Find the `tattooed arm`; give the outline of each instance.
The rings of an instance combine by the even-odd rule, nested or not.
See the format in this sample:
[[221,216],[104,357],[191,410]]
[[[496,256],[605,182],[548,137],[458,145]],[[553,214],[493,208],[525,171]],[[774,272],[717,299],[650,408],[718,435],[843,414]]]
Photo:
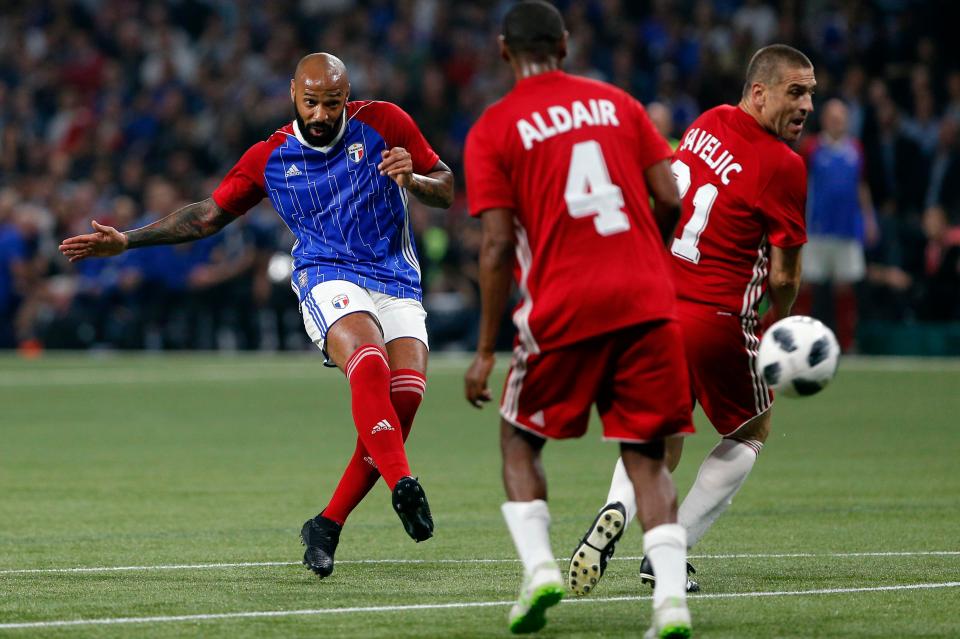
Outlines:
[[413,172],[413,165],[411,157],[408,151],[402,147],[394,147],[382,152],[382,160],[378,167],[381,174],[390,177],[400,186],[406,189],[426,205],[441,208],[448,208],[452,205],[454,194],[454,183],[452,171],[442,161],[438,161],[427,175],[421,175]]
[[441,160],[427,175],[412,174],[412,183],[408,188],[420,201],[429,206],[440,208],[448,208],[453,204],[454,190],[454,180],[452,172]]
[[59,249],[72,263],[89,257],[106,257],[120,254],[128,249],[154,245],[182,243],[205,238],[217,232],[236,218],[233,214],[219,207],[211,197],[203,201],[188,205],[149,225],[122,233],[114,228],[91,221],[96,232],[64,239]]

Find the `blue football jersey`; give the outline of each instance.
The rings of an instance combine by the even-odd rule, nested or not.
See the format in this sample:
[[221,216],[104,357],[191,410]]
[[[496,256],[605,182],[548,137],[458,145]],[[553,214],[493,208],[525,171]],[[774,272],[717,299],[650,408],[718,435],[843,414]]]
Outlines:
[[391,179],[378,173],[382,151],[399,145],[411,154],[415,173],[429,173],[439,159],[408,114],[389,102],[348,102],[344,124],[334,141],[327,147],[312,147],[302,138],[295,121],[249,149],[212,194],[219,207],[240,215],[267,196],[296,239],[292,252],[294,263],[292,283],[301,301],[316,284],[331,280],[343,280],[395,297],[421,299],[420,270],[408,212],[407,193]]
[[831,143],[824,138],[816,138],[808,145],[807,156],[809,188],[807,226],[809,235],[863,240],[863,222],[859,198],[859,185],[862,179],[864,167],[862,152],[859,143],[850,137],[836,143]]

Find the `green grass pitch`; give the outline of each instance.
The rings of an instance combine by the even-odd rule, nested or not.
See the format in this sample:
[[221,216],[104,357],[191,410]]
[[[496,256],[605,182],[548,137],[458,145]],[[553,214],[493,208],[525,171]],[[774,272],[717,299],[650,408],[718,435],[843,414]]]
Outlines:
[[[462,400],[463,358],[434,358],[425,400],[408,446],[411,461],[429,496],[437,526],[435,539],[416,545],[406,537],[381,484],[360,507],[344,529],[335,575],[321,582],[300,565],[299,527],[324,505],[355,442],[343,375],[322,368],[318,356],[48,356],[33,362],[0,357],[0,637],[507,637],[507,604],[515,597],[522,572],[499,512],[502,496],[495,407],[476,412]],[[692,554],[704,592],[691,598],[695,636],[720,638],[825,637],[959,637],[960,622],[960,363],[945,361],[846,361],[833,385],[815,398],[776,402],[773,435],[736,502]],[[553,608],[541,637],[637,637],[650,622],[649,590],[638,583],[641,536],[636,526],[627,533],[594,596]],[[545,452],[553,518],[552,539],[557,557],[568,554],[603,501],[616,453],[614,445],[602,443],[595,423],[584,440],[549,444]],[[676,478],[682,496],[716,435],[698,414],[698,435],[690,439]],[[85,625],[54,625],[79,619],[99,621]]]

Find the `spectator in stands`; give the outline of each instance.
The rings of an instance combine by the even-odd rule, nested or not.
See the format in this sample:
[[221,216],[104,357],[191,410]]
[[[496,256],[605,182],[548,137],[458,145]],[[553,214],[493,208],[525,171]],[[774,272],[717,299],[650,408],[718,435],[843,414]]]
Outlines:
[[921,208],[925,192],[925,182],[923,172],[924,162],[919,146],[900,131],[900,117],[896,106],[890,98],[882,97],[876,107],[877,134],[866,150],[866,172],[874,200],[880,213],[902,217]]
[[16,345],[16,337],[14,333],[14,320],[25,277],[25,268],[26,248],[24,240],[16,226],[11,221],[13,206],[17,197],[10,189],[5,189],[0,195],[0,348],[10,348]]
[[960,70],[953,70],[948,75],[946,80],[947,98],[947,104],[945,116],[955,121],[960,122]]
[[960,221],[960,147],[958,147],[958,128],[960,128],[960,120],[945,117],[940,127],[937,143],[927,171],[929,181],[926,193],[925,202],[926,207],[942,206],[955,221]]
[[668,142],[674,151],[679,145],[679,141],[674,133],[673,116],[669,108],[659,102],[651,102],[646,106],[647,114],[657,130]]
[[821,118],[821,134],[809,140],[803,152],[808,168],[808,200],[807,225],[808,241],[803,250],[803,279],[813,287],[813,315],[835,330],[842,349],[850,350],[854,342],[856,322],[856,300],[854,288],[865,276],[864,240],[873,245],[878,237],[872,201],[864,173],[864,157],[860,142],[848,134],[848,109],[840,99],[831,99],[823,106]]
[[[149,210],[150,188],[159,174],[173,179],[174,197],[192,201],[204,195],[203,182],[224,172],[242,152],[290,114],[286,90],[290,65],[319,42],[339,52],[353,71],[353,93],[358,99],[387,96],[406,107],[457,174],[465,134],[485,104],[505,92],[510,80],[501,65],[484,55],[500,16],[492,4],[422,0],[308,0],[256,4],[201,0],[99,0],[92,2],[0,3],[0,188],[19,202],[16,226],[26,252],[18,309],[20,339],[52,334],[77,324],[71,317],[54,322],[58,312],[76,313],[84,295],[98,290],[108,295],[90,316],[112,313],[120,322],[94,317],[96,345],[130,348],[148,342],[155,348],[200,342],[281,348],[306,346],[298,318],[289,316],[287,284],[272,284],[265,271],[271,262],[280,270],[292,242],[272,212],[223,246],[197,257],[198,273],[222,273],[239,266],[236,277],[203,289],[180,286],[180,299],[194,299],[203,335],[184,334],[156,312],[163,288],[146,284],[150,263],[130,263],[122,272],[80,273],[51,252],[55,239],[85,231],[94,211],[112,210],[116,196],[128,196],[136,212]],[[939,202],[953,221],[958,219],[955,133],[943,118],[960,119],[960,73],[956,43],[936,3],[807,3],[767,0],[628,1],[559,2],[568,16],[571,70],[616,82],[642,100],[668,104],[676,120],[675,135],[702,105],[735,101],[748,51],[772,40],[816,43],[814,64],[836,78],[838,93],[848,103],[850,134],[864,141],[868,177],[883,232],[879,243],[868,251],[869,304],[861,310],[879,317],[913,317],[928,278],[920,213]],[[436,264],[438,292],[463,291],[477,283],[466,258],[472,237],[461,202],[447,217],[428,215],[425,235],[444,238],[448,245]],[[210,317],[206,301],[224,290],[222,286],[253,290],[261,305],[252,318]],[[9,307],[0,318],[0,334],[13,334]]]
[[932,92],[926,86],[917,91],[914,96],[913,114],[903,122],[902,131],[919,146],[922,153],[928,157],[932,154],[937,143],[939,134],[940,122],[935,113],[935,102]]
[[945,210],[939,206],[932,206],[925,211],[922,219],[924,233],[927,239],[925,251],[925,278],[922,282],[919,309],[919,318],[928,321],[953,321],[960,320],[960,225],[950,223]]

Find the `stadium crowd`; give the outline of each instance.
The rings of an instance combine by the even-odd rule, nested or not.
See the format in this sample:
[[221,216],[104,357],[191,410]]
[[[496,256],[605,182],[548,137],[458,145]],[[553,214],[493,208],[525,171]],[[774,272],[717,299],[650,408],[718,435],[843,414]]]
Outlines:
[[[144,249],[109,260],[86,260],[71,266],[56,250],[61,238],[89,231],[91,219],[124,229],[148,223],[187,203],[206,198],[241,154],[291,118],[289,71],[306,52],[324,50],[342,57],[350,72],[353,99],[388,99],[407,110],[457,177],[457,201],[449,212],[410,203],[424,277],[425,304],[434,348],[471,348],[475,339],[478,293],[476,267],[480,228],[466,215],[461,154],[467,131],[486,105],[509,89],[511,78],[497,57],[496,37],[507,2],[445,2],[441,0],[309,0],[252,3],[221,0],[39,0],[0,6],[0,348],[297,349],[308,346],[289,285],[291,235],[266,201],[216,237],[192,244]],[[756,47],[782,41],[804,50],[817,66],[817,104],[836,96],[849,108],[849,131],[864,148],[866,178],[876,212],[877,232],[865,234],[866,277],[857,287],[861,320],[960,321],[960,50],[942,13],[950,3],[897,0],[856,1],[664,0],[559,1],[572,37],[566,70],[616,83],[643,101],[665,104],[671,138],[676,138],[702,109],[739,99],[744,66]],[[816,136],[816,113],[806,136]]]

